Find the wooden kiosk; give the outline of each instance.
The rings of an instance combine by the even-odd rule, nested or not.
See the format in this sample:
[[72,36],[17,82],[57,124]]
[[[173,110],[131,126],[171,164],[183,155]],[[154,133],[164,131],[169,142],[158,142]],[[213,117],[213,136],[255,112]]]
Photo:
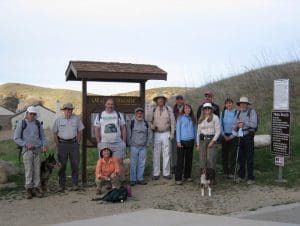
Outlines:
[[125,120],[131,117],[134,113],[134,109],[137,107],[145,107],[145,85],[148,80],[167,80],[167,74],[165,71],[154,65],[135,64],[127,63],[98,62],[84,61],[70,61],[65,73],[66,81],[82,81],[82,120],[85,126],[85,130],[83,131],[82,142],[82,157],[81,161],[82,165],[82,183],[86,185],[87,179],[87,147],[95,147],[97,146],[92,126],[93,120],[99,112],[104,111],[104,101],[108,96],[103,96],[87,95],[87,81],[96,82],[119,82],[140,83],[139,97],[123,96],[113,96],[117,110],[125,114]]

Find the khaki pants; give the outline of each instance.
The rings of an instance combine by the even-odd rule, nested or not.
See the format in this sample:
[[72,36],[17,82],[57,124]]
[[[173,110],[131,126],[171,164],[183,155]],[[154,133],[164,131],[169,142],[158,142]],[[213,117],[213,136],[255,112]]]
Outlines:
[[119,188],[120,186],[120,176],[114,176],[116,177],[111,177],[109,181],[108,180],[100,179],[96,178],[95,181],[97,186],[97,190],[102,191],[102,187],[105,186],[107,186],[107,188]]
[[208,144],[209,144],[211,140],[200,140],[200,145],[199,143],[200,149],[200,168],[211,168],[215,169],[216,167],[216,160],[217,154],[216,150],[216,146],[215,142],[214,145],[210,148],[208,148]]
[[36,149],[34,154],[34,152],[30,150],[25,150],[27,151],[23,152],[23,159],[25,174],[25,187],[26,189],[31,188],[36,188],[40,186],[40,165],[41,163],[39,155],[40,152],[37,150]]

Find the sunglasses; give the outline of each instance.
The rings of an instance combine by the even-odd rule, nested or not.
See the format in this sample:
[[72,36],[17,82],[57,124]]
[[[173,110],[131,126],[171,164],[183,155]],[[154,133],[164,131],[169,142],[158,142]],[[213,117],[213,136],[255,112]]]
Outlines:
[[36,116],[38,114],[34,113],[28,113],[31,115]]
[[66,108],[62,110],[72,111],[74,109]]
[[204,107],[203,109],[205,110],[210,109],[212,108],[208,107]]

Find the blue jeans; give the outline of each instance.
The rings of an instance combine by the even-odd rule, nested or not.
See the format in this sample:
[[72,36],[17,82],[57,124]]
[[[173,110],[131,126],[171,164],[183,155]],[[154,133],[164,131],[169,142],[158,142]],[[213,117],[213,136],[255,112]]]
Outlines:
[[131,146],[130,149],[131,150],[130,157],[130,166],[131,164],[130,171],[130,181],[140,181],[144,180],[144,173],[146,158],[146,151],[147,151],[145,146],[143,147],[137,147]]

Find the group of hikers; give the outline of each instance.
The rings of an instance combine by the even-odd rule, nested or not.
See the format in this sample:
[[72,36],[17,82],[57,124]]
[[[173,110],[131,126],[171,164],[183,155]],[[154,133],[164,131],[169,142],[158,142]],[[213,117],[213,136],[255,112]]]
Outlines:
[[[152,99],[156,103],[151,111],[147,112],[150,116],[148,121],[145,120],[144,108],[139,107],[134,110],[134,118],[125,122],[124,115],[115,109],[114,98],[108,97],[105,101],[105,110],[97,114],[93,123],[99,158],[97,162],[95,171],[96,193],[101,195],[104,186],[108,189],[117,188],[123,185],[126,180],[123,160],[126,156],[126,146],[130,147],[130,177],[129,182],[131,186],[147,184],[144,175],[148,146],[153,145],[153,163],[152,180],[160,180],[161,176],[169,181],[174,173],[176,185],[181,185],[185,182],[193,182],[192,173],[193,151],[195,146],[199,153],[200,169],[209,168],[216,169],[217,155],[217,142],[222,144],[222,164],[224,173],[227,178],[234,178],[237,169],[236,162],[239,163],[238,176],[234,179],[238,182],[245,181],[249,184],[254,183],[255,179],[253,171],[254,149],[254,136],[258,124],[256,111],[250,105],[247,97],[241,97],[236,103],[238,109],[236,109],[233,99],[227,97],[224,103],[224,108],[221,112],[219,106],[213,102],[213,92],[209,90],[204,93],[204,98],[195,115],[191,105],[185,102],[183,95],[177,95],[173,108],[167,105],[168,98],[164,95],[158,95]],[[34,195],[42,198],[43,194],[40,189],[40,160],[39,153],[47,151],[47,143],[42,126],[37,126],[38,112],[34,106],[29,106],[25,114],[25,119],[17,123],[14,135],[15,142],[22,147],[22,153],[25,171],[25,186],[28,199]],[[66,188],[66,167],[68,159],[70,159],[72,175],[72,190],[78,190],[79,165],[80,156],[79,147],[84,126],[80,118],[73,113],[74,106],[70,103],[65,103],[62,108],[64,114],[56,119],[52,128],[57,149],[58,161],[60,165],[59,172],[59,191],[63,192]],[[162,156],[162,175],[161,172],[161,154]],[[24,129],[24,120],[27,125]]]

